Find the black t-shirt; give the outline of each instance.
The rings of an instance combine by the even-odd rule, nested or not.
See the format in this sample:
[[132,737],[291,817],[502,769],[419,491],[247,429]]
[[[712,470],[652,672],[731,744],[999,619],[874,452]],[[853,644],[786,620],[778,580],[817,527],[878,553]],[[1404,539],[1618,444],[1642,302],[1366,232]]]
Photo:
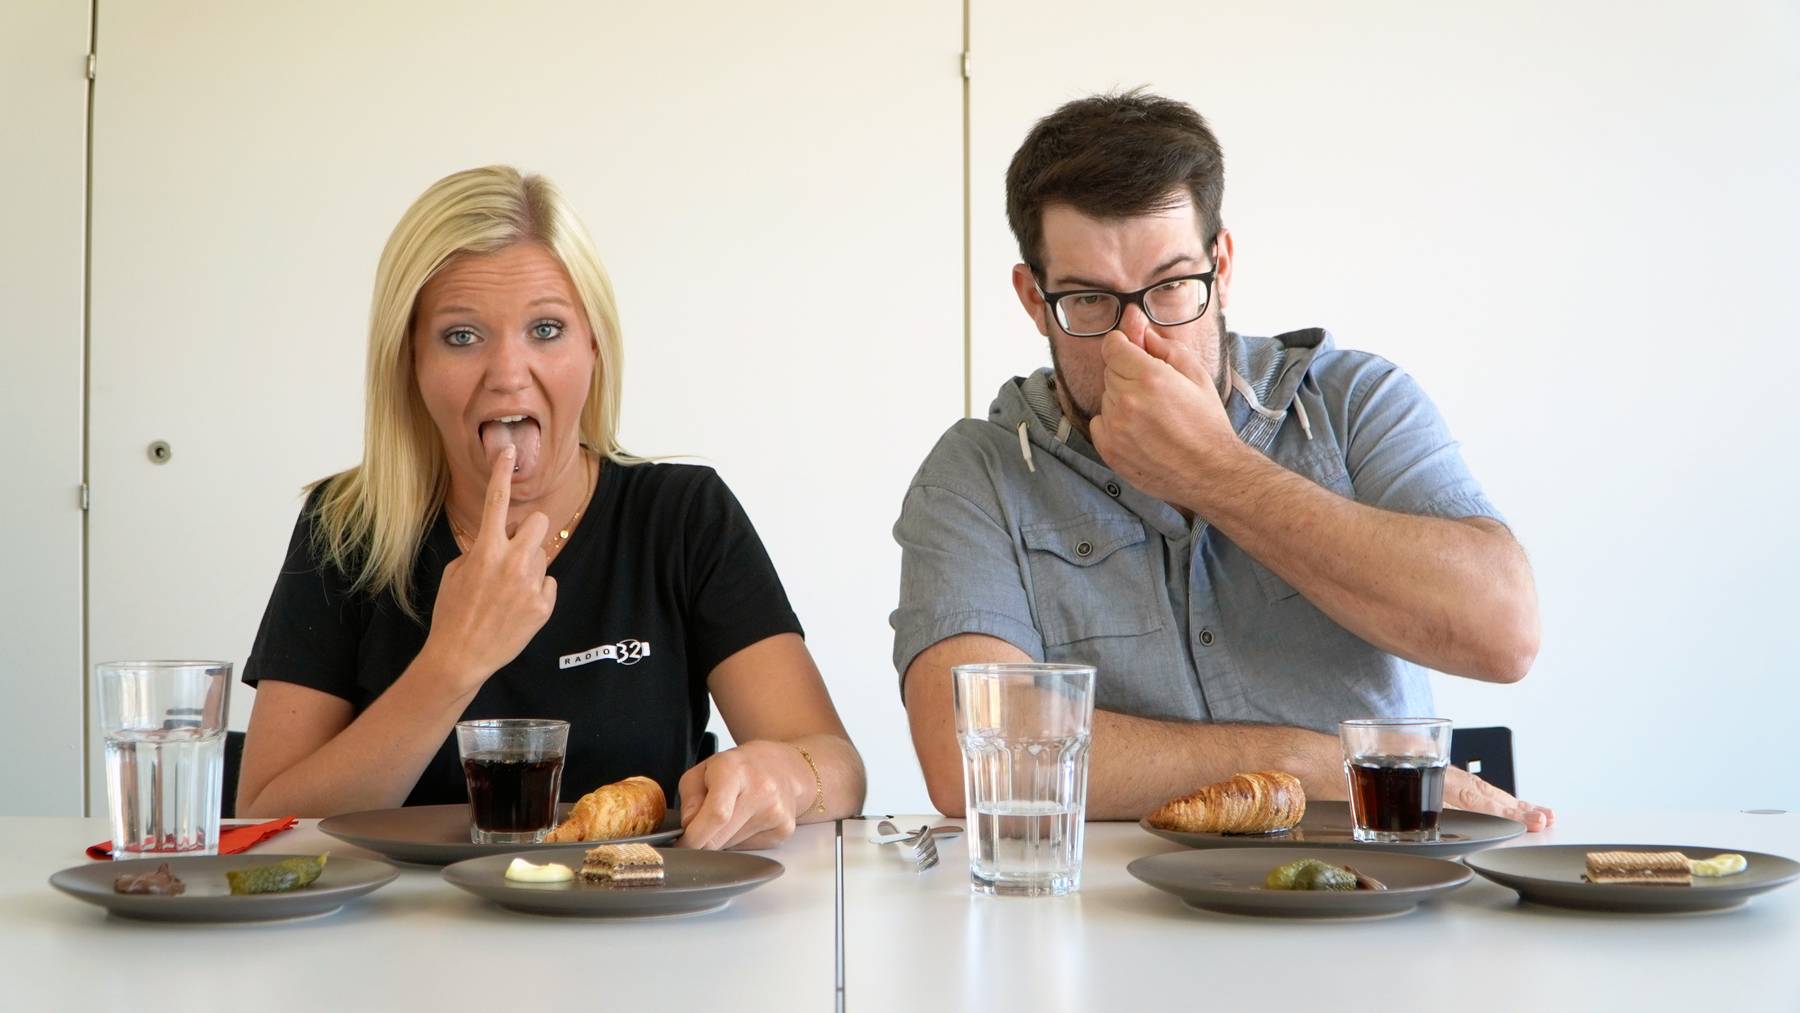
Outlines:
[[[554,614],[518,656],[488,679],[462,716],[466,719],[510,717],[561,718],[571,723],[561,796],[570,801],[603,784],[641,773],[658,781],[674,807],[678,779],[693,762],[710,713],[707,678],[716,665],[737,651],[776,634],[802,631],[771,562],[742,507],[712,468],[670,464],[622,464],[606,461],[583,518],[547,571],[559,584]],[[347,699],[359,715],[401,675],[424,645],[444,566],[460,552],[441,511],[426,534],[414,571],[414,592],[423,623],[406,618],[390,595],[349,594],[351,579],[311,550],[316,494],[304,508],[242,676],[249,686],[266,679],[300,684]],[[407,805],[465,802],[467,795],[453,731],[407,797]]]

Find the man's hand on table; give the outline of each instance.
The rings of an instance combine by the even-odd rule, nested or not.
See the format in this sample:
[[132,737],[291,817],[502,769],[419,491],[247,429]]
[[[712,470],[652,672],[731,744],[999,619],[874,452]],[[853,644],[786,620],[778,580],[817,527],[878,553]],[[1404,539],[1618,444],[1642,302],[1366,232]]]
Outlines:
[[1447,768],[1444,795],[1445,807],[1495,815],[1519,821],[1531,832],[1542,831],[1554,824],[1554,814],[1551,809],[1522,801],[1460,768],[1452,766]]

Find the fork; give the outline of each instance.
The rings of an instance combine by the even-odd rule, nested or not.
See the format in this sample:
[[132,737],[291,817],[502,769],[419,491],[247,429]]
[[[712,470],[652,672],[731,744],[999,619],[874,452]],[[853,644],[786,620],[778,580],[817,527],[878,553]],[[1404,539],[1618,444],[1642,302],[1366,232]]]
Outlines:
[[915,872],[921,872],[937,864],[938,856],[935,844],[931,842],[931,827],[923,826],[909,833],[901,833],[890,820],[881,820],[876,827],[884,836],[872,839],[881,843],[894,843],[904,845],[902,855],[912,865]]

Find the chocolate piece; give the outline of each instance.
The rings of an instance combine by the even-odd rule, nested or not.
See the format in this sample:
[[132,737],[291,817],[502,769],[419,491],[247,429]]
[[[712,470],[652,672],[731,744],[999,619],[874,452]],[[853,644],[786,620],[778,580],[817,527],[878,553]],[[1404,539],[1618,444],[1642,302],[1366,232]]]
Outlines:
[[185,892],[185,884],[178,878],[173,875],[167,862],[163,862],[153,871],[123,875],[116,878],[114,888],[116,892],[124,894],[175,896]]

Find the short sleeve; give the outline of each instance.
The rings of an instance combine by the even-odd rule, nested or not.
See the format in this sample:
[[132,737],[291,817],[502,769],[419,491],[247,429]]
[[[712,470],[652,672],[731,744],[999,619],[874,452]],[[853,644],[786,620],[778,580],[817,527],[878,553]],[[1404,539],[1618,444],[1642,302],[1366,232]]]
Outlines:
[[1452,518],[1486,516],[1504,523],[1504,519],[1467,468],[1458,446],[1432,401],[1410,375],[1385,360],[1373,360],[1386,368],[1371,370],[1351,389],[1345,463],[1359,501],[1396,512]]
[[700,469],[702,476],[688,501],[684,524],[683,553],[689,599],[686,628],[687,654],[695,678],[703,682],[718,664],[744,648],[781,633],[804,634],[769,555],[741,505],[722,480],[711,469]]
[[916,482],[907,494],[893,532],[902,552],[899,604],[889,618],[895,634],[893,660],[903,690],[906,671],[919,654],[936,643],[961,634],[981,634],[1007,641],[1036,660],[1043,660],[1043,643],[1035,625],[1012,536],[1000,519],[977,503],[978,496],[943,485]]
[[339,570],[315,557],[312,538],[315,497],[310,497],[296,524],[288,549],[243,671],[242,682],[253,687],[265,680],[295,683],[355,702],[357,662],[362,624],[360,612],[348,594],[349,581]]

